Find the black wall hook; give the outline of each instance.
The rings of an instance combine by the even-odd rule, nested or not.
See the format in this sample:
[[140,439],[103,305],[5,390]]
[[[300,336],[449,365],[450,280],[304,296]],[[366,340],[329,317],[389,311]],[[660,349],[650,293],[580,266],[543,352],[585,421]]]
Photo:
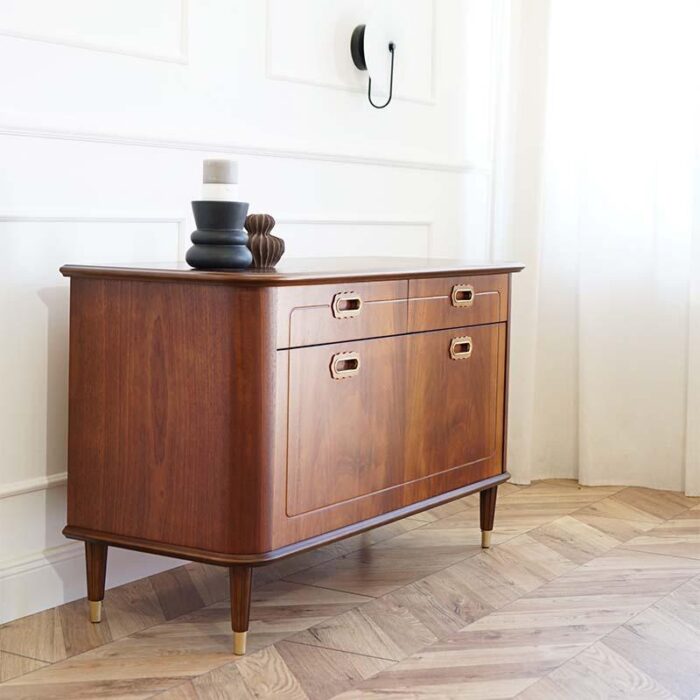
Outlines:
[[[355,66],[360,70],[367,70],[366,59],[364,45],[364,38],[366,25],[358,25],[354,30],[351,37],[351,55]],[[388,100],[381,105],[375,103],[372,99],[372,81],[369,76],[368,89],[368,99],[371,105],[377,109],[382,109],[389,105],[392,99],[393,93],[394,61],[396,47],[394,42],[388,43],[388,49],[391,55],[390,80]]]
[[378,105],[373,102],[371,94],[372,81],[370,76],[368,86],[368,100],[372,106],[378,109],[383,109],[391,102],[393,91],[394,58],[395,52],[395,44],[391,41],[387,47],[391,54],[390,82],[388,100],[382,105]]

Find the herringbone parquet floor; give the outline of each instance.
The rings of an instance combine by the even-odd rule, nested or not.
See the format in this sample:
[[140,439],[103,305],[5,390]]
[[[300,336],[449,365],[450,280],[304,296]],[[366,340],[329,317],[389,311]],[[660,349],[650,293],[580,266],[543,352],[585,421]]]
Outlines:
[[527,487],[501,486],[492,550],[479,549],[478,497],[470,497],[257,571],[247,657],[231,657],[226,571],[193,563],[107,592],[101,625],[89,624],[84,599],[10,623],[0,629],[0,698],[157,698],[161,700],[256,699],[303,700],[387,698],[456,699],[518,698],[524,700],[595,698],[700,698],[700,499],[640,488],[579,487],[572,481],[542,481]]

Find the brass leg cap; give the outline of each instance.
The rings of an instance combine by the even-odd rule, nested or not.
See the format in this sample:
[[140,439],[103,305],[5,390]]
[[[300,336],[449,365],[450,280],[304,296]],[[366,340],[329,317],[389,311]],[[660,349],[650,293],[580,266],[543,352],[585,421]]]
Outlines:
[[482,531],[481,536],[482,534],[481,543],[481,547],[485,549],[490,548],[491,544],[491,539],[492,531]]
[[89,601],[89,615],[91,623],[97,623],[101,622],[102,610],[102,601]]
[[246,651],[247,632],[233,632],[233,650],[235,655],[245,655]]

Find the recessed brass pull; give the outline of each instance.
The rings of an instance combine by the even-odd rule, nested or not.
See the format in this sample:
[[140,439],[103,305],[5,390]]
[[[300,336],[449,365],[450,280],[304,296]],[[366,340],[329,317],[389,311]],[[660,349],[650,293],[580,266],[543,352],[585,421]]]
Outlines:
[[473,345],[471,337],[467,336],[462,336],[460,337],[456,337],[451,340],[449,350],[451,359],[456,360],[468,359],[472,353]]
[[335,379],[343,379],[352,377],[358,374],[360,369],[360,358],[358,352],[342,352],[333,355],[330,365],[331,376]]
[[338,319],[344,319],[356,317],[360,314],[363,303],[360,295],[354,292],[340,292],[333,297],[332,306],[332,312],[334,317]]
[[464,284],[458,284],[453,286],[451,296],[452,306],[459,307],[471,306],[473,303],[475,295],[474,289],[472,285]]

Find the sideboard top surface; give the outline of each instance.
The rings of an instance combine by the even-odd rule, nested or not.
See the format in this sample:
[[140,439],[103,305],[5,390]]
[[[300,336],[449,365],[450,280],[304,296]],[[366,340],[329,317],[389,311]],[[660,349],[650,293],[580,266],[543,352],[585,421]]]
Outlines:
[[280,262],[274,270],[194,270],[183,262],[161,263],[140,263],[118,266],[65,265],[59,269],[65,277],[79,277],[116,278],[148,280],[166,280],[188,282],[221,283],[248,286],[277,286],[331,282],[336,280],[351,281],[366,281],[395,279],[406,277],[411,278],[519,272],[524,265],[514,262],[485,262],[462,260],[382,257],[344,257],[340,258],[291,258]]

